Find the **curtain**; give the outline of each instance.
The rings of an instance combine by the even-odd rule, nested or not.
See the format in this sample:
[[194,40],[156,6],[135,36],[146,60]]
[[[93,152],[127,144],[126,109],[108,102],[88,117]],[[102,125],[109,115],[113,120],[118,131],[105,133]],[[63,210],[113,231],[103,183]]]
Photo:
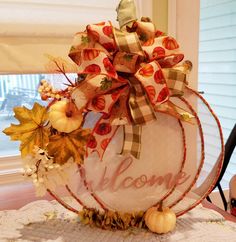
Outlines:
[[[55,1],[45,0],[0,0],[0,57],[1,61],[0,68],[0,74],[46,73],[44,65],[48,60],[45,56],[46,53],[56,57],[60,56],[69,61],[71,61],[67,56],[73,37],[74,33],[84,30],[87,24],[111,20],[114,26],[118,26],[116,19],[116,10],[119,0],[86,0],[59,0]],[[136,0],[137,12],[137,16],[147,16],[152,17],[152,0],[145,1],[143,0]]]

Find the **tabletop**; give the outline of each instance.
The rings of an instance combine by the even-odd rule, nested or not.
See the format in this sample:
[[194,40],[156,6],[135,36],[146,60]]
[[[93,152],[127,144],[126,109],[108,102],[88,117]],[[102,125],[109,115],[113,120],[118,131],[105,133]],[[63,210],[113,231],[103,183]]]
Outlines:
[[232,215],[228,212],[225,211],[213,204],[205,200],[202,203],[203,207],[211,209],[221,214],[226,220],[231,221],[236,223],[236,217]]
[[[74,242],[78,241],[91,242],[100,241],[104,242],[123,241],[143,241],[166,241],[170,242],[174,241],[195,242],[211,242],[224,241],[231,242],[236,241],[236,223],[232,222],[234,218],[226,217],[225,211],[219,211],[223,214],[218,213],[214,205],[207,203],[198,206],[186,214],[178,218],[176,227],[174,231],[170,233],[162,235],[155,234],[143,229],[131,229],[124,231],[109,231],[83,225],[79,221],[77,215],[66,210],[55,201],[40,200],[28,204],[20,209],[16,210],[10,210],[0,211],[0,241],[15,241],[19,242],[34,241],[41,241]],[[228,218],[232,219],[231,222]]]

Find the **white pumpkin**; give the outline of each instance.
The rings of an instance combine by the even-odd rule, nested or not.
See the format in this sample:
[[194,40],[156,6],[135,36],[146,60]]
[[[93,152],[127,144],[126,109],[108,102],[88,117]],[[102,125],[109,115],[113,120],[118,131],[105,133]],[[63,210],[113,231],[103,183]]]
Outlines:
[[54,128],[60,132],[70,133],[71,132],[79,128],[83,120],[83,118],[82,113],[81,113],[73,102],[66,100],[60,100],[62,101],[58,101],[51,106],[49,112],[49,120],[53,128]]
[[168,208],[162,208],[162,204],[160,204],[159,208],[155,207],[152,207],[148,209],[145,215],[145,222],[148,228],[153,232],[161,234],[163,233],[167,233],[171,231],[175,228],[176,222],[176,216],[174,212]]

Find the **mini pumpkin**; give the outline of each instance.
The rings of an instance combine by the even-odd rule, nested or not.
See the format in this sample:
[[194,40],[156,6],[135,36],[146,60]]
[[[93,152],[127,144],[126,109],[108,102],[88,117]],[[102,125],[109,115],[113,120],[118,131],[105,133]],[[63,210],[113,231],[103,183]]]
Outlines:
[[104,96],[99,96],[92,99],[92,105],[96,110],[101,111],[105,108],[105,102],[106,104]]
[[164,38],[162,43],[165,48],[169,50],[171,50],[178,49],[179,47],[178,43],[177,42],[174,38],[170,37],[166,37]]
[[152,53],[152,57],[153,59],[162,58],[165,56],[165,52],[164,48],[157,46],[159,47],[154,48],[153,52]]
[[168,98],[169,94],[169,89],[166,87],[164,87],[159,93],[158,97],[157,98],[157,102],[162,102],[166,100]]
[[58,101],[50,107],[49,116],[49,120],[53,128],[54,128],[60,132],[70,133],[71,132],[79,128],[83,120],[83,118],[82,114],[78,109],[75,104],[71,101],[63,100],[59,101]]
[[83,52],[83,57],[85,61],[90,61],[94,59],[100,54],[100,50],[92,49],[84,49]]
[[158,208],[156,207],[152,207],[148,209],[145,215],[145,222],[148,228],[153,232],[160,234],[167,233],[171,231],[175,228],[176,222],[176,216],[174,212],[168,208],[163,208],[161,203]]
[[151,64],[147,64],[139,70],[139,74],[145,77],[149,77],[153,75],[154,69],[152,65]]
[[100,69],[99,65],[95,64],[91,64],[89,65],[84,69],[84,73],[89,73],[87,74],[92,73],[93,74],[94,73],[99,74],[101,71],[101,67]]
[[146,85],[145,89],[149,97],[151,102],[154,102],[154,99],[156,95],[156,91],[154,87],[151,85],[147,86]]
[[112,129],[111,125],[108,123],[101,123],[95,128],[95,132],[99,135],[106,135],[110,133]]

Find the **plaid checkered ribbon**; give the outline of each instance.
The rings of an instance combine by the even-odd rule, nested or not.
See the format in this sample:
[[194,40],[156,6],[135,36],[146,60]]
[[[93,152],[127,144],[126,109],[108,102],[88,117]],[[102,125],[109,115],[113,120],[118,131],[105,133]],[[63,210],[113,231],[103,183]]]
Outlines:
[[144,55],[143,52],[138,36],[136,32],[129,33],[125,33],[118,29],[113,28],[113,31],[116,43],[120,52],[123,52],[136,54],[142,56]]
[[[148,122],[156,119],[152,106],[140,82],[134,77],[129,78],[130,88],[130,94],[128,103],[133,125],[124,125],[124,142],[122,152],[122,154],[131,153],[134,157],[138,158],[140,157],[141,143],[142,124],[144,124]],[[113,29],[113,31],[116,43],[120,52],[130,53],[138,55],[143,57],[143,52],[138,36],[135,32],[129,33],[125,33],[118,29]],[[134,61],[133,65],[137,64]],[[136,68],[130,68],[135,69]]]
[[134,125],[125,125],[124,128],[124,141],[123,145],[122,154],[126,154],[129,153],[131,154],[138,159],[139,159],[140,155],[141,145],[141,140],[142,128],[141,124],[144,124],[148,122],[156,119],[156,117],[148,98],[147,97],[139,81],[135,78],[130,78],[129,81],[131,86],[130,90],[130,94],[128,103],[130,112]]
[[186,82],[186,74],[183,72],[179,70],[172,68],[163,68],[162,71],[166,80],[167,84],[168,87],[171,93],[171,96],[180,96],[184,94],[184,88],[187,83]]
[[131,85],[129,101],[128,103],[133,123],[136,125],[144,124],[148,122],[156,119],[156,117],[151,104],[148,98],[139,81],[134,76],[133,78],[129,78],[129,81]]
[[139,159],[140,158],[141,148],[141,140],[142,126],[140,125],[124,125],[124,141],[122,151],[122,155],[128,154],[132,154],[135,158]]

